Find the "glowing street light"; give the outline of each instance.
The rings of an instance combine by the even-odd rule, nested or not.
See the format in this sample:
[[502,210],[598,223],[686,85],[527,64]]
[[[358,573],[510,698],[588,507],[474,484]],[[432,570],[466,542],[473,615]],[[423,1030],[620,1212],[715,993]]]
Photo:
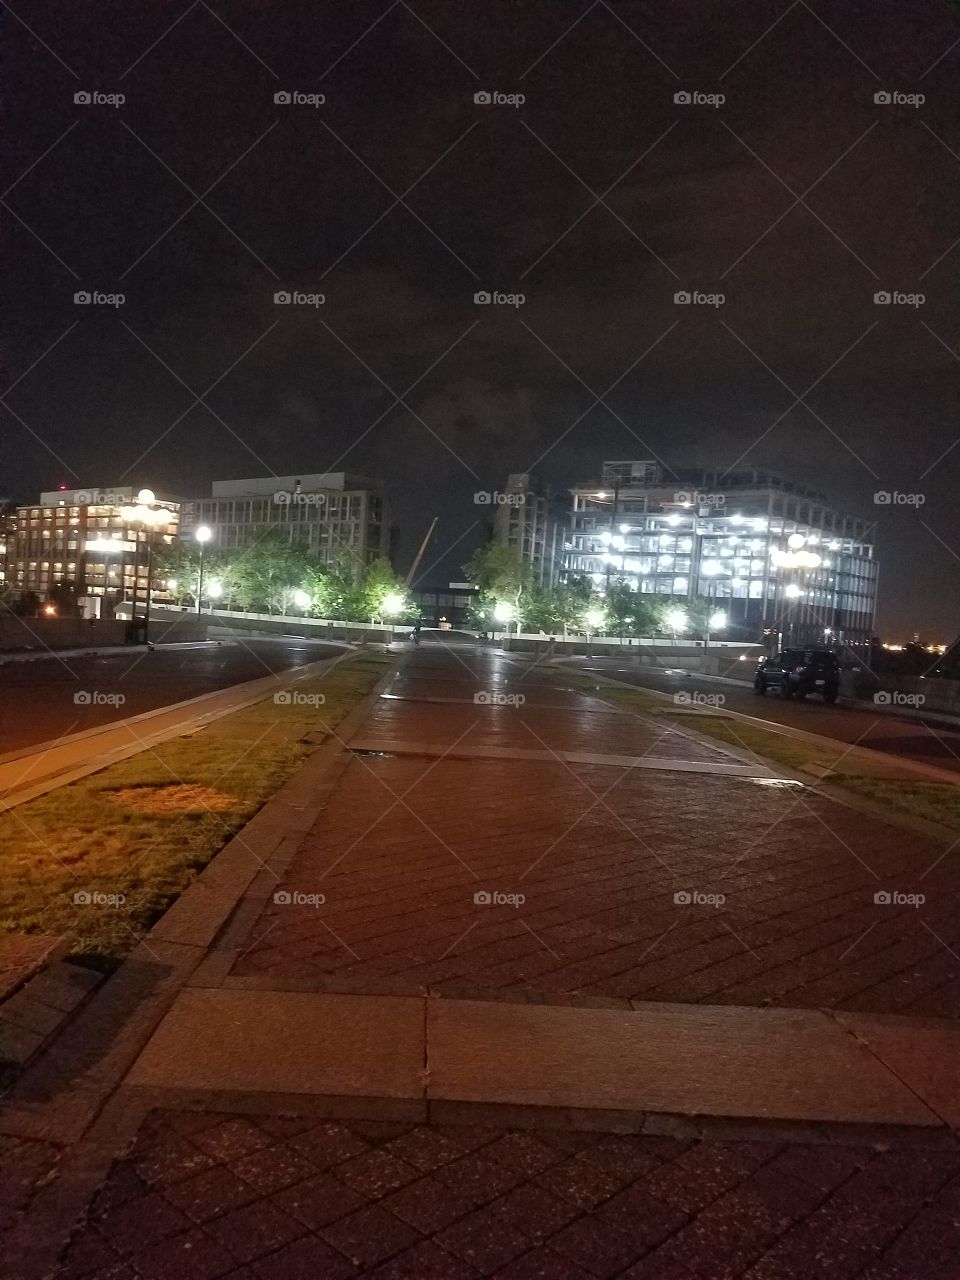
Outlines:
[[601,630],[604,624],[605,618],[605,614],[603,610],[599,608],[591,608],[586,611],[584,615],[584,619],[593,633]]
[[302,610],[306,610],[310,606],[312,599],[311,595],[303,589],[295,590],[292,597],[294,606]]
[[207,525],[201,525],[194,531],[194,537],[199,546],[199,561],[196,610],[198,616],[200,616],[202,608],[203,574],[204,550],[205,544],[212,538],[212,531]]
[[385,597],[382,604],[382,610],[385,615],[395,617],[400,614],[404,610],[406,603],[405,597],[400,593],[396,592],[392,592]]
[[800,598],[801,593],[801,589],[796,583],[791,583],[786,586],[784,592],[785,596],[792,599]]
[[688,616],[685,610],[680,607],[673,607],[666,611],[664,620],[675,636],[682,633],[688,627]]
[[136,635],[137,607],[137,587],[139,548],[142,533],[146,535],[147,551],[146,578],[146,595],[144,615],[144,640],[149,642],[149,630],[151,599],[153,539],[150,532],[171,520],[171,510],[157,503],[155,492],[145,488],[140,490],[134,503],[121,505],[119,511],[122,519],[134,527],[133,593],[131,603],[131,615],[132,633]]
[[215,600],[221,598],[223,594],[223,585],[217,580],[211,580],[208,586],[207,593],[211,600]]

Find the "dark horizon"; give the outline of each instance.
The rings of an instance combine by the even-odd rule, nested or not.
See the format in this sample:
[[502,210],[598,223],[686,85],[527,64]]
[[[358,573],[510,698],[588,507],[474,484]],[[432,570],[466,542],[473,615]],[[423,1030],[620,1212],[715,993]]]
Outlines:
[[[395,563],[405,570],[434,514],[434,580],[453,579],[483,533],[473,491],[502,487],[508,472],[531,471],[559,489],[597,475],[602,458],[657,458],[673,467],[757,465],[824,492],[834,506],[877,523],[880,634],[950,641],[960,630],[957,596],[960,525],[956,503],[960,138],[955,125],[958,12],[949,4],[783,4],[776,15],[745,3],[526,5],[356,3],[348,13],[252,0],[222,6],[157,4],[135,13],[108,8],[95,20],[63,3],[41,3],[8,24],[12,70],[9,92],[7,332],[2,494],[28,501],[59,484],[130,482],[200,495],[213,479],[345,469],[380,479],[401,533]],[[876,507],[877,489],[922,494],[923,505]],[[80,290],[125,294],[122,306],[72,304]],[[326,294],[322,306],[273,304],[280,290]],[[482,290],[525,294],[522,306],[474,304]],[[726,295],[721,306],[675,304],[681,290]],[[73,103],[75,92],[125,93],[123,105]],[[526,95],[522,106],[474,102],[477,91]],[[275,92],[326,95],[323,106],[274,102]],[[875,293],[925,294],[923,304],[875,304]],[[725,95],[723,105],[674,102],[679,92]],[[923,104],[874,102],[875,93],[924,94]]]

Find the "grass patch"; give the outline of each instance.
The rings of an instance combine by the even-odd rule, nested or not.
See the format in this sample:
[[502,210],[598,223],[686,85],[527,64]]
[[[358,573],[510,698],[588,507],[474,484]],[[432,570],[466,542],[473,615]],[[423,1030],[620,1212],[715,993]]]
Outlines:
[[0,815],[0,930],[69,936],[72,954],[110,965],[131,949],[164,909],[184,890],[212,857],[289,778],[313,747],[302,739],[332,731],[384,673],[388,659],[372,652],[293,686],[299,694],[324,696],[321,706],[299,701],[279,706],[269,698],[219,719],[195,735],[170,740]]
[[922,818],[960,831],[960,787],[945,783],[883,779],[852,775],[839,775],[830,781],[845,789],[915,817]]

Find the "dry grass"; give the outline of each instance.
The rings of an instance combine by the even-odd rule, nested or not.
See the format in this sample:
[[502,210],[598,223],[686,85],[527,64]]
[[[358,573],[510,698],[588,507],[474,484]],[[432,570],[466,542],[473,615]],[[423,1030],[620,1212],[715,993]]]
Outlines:
[[[134,945],[140,936],[218,851],[286,781],[313,746],[302,740],[331,732],[383,673],[387,660],[375,654],[365,654],[331,672],[297,684],[299,692],[324,694],[324,705],[258,703],[216,721],[196,735],[171,740],[0,815],[0,928],[12,932],[41,932],[69,937],[73,953],[111,963]],[[82,895],[107,894],[110,903],[83,902]]]

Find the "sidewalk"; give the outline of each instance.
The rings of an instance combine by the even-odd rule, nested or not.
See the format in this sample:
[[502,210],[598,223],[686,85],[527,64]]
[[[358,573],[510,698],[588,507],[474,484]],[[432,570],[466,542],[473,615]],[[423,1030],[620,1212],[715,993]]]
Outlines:
[[[11,1238],[28,1262],[44,1255],[36,1233],[62,1234],[95,1193],[59,1276],[117,1280],[376,1276],[533,1278],[921,1280],[960,1273],[960,1090],[954,1076],[960,1037],[960,874],[949,848],[836,803],[677,727],[609,707],[600,697],[564,688],[564,674],[500,654],[427,646],[400,657],[398,674],[334,746],[329,773],[306,775],[278,815],[249,875],[213,863],[215,893],[243,895],[221,929],[199,881],[150,936],[159,970],[186,975],[149,1017],[144,1000],[125,997],[145,1024],[136,1050],[117,1028],[78,1065],[65,1050],[13,1095],[2,1130],[15,1146]],[[89,1102],[111,1058],[119,1064],[101,1102]],[[60,1180],[43,1185],[57,1154],[64,1160]]]

